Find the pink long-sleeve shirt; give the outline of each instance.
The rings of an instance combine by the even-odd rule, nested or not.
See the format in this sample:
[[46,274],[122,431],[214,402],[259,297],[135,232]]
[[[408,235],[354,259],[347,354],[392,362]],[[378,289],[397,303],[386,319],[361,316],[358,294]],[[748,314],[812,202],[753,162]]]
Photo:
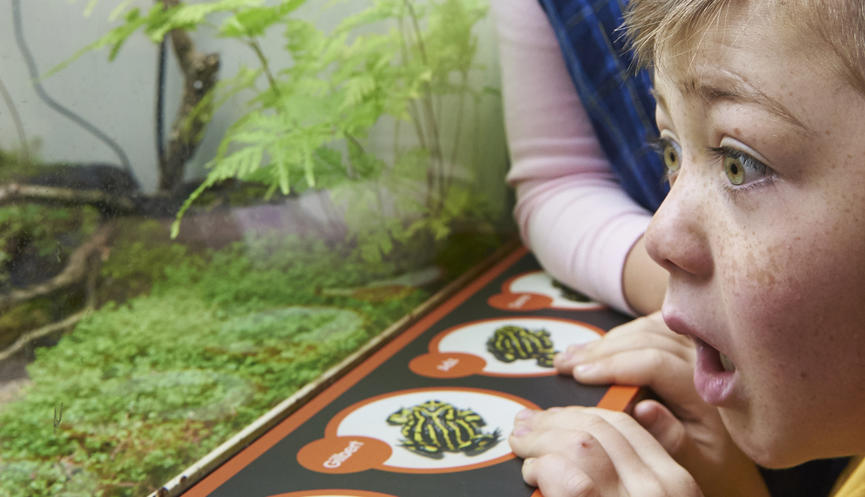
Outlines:
[[515,217],[523,240],[547,272],[557,279],[612,307],[631,314],[635,314],[626,302],[622,281],[624,263],[631,248],[646,230],[651,214],[629,197],[619,184],[601,148],[567,71],[558,43],[545,14],[536,0],[493,0],[491,4],[498,37],[507,138],[512,164],[506,180],[516,188]]

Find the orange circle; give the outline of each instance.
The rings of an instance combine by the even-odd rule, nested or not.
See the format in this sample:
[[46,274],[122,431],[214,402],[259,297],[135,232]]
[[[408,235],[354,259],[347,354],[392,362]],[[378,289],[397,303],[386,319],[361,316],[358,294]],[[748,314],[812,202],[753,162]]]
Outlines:
[[[439,347],[444,338],[453,333],[472,325],[487,322],[510,322],[514,320],[551,321],[561,322],[570,326],[576,326],[595,333],[600,337],[604,336],[606,332],[602,329],[587,323],[563,318],[527,316],[524,315],[511,318],[493,318],[481,319],[473,321],[465,322],[447,329],[439,333],[433,337],[429,344],[429,348],[430,352],[427,356],[436,355],[444,356],[461,354],[472,355],[460,352],[441,351]],[[486,371],[487,361],[482,357],[476,356],[484,362],[484,367],[479,371],[472,373],[486,376],[509,377],[527,377],[554,376],[558,374],[556,370],[551,368],[547,371],[542,371],[518,374]]]
[[503,310],[512,311],[530,311],[544,309],[550,307],[554,301],[551,297],[544,295],[525,292],[520,293],[502,293],[491,296],[488,300],[488,304],[493,307]]
[[392,450],[389,444],[378,439],[360,436],[350,436],[346,437],[328,437],[316,440],[304,446],[297,454],[298,462],[305,468],[315,472],[338,474],[353,473],[367,470],[378,466],[384,462],[391,456]]
[[[362,407],[380,400],[416,392],[429,392],[446,391],[473,392],[508,399],[529,409],[540,410],[538,405],[528,400],[509,393],[480,388],[464,387],[423,387],[403,390],[377,395],[356,403],[342,410],[330,420],[325,428],[326,437],[347,439],[362,438],[349,436],[341,437],[336,436],[341,422],[352,413]],[[409,468],[380,464],[376,469],[400,473],[428,474],[439,473],[448,473],[466,471],[495,465],[516,457],[513,452],[509,453],[496,458],[472,464],[439,468]]]
[[468,353],[448,352],[442,353],[436,352],[432,352],[414,358],[410,361],[409,366],[410,370],[419,375],[434,378],[459,378],[481,373],[486,365],[486,361],[481,357]]

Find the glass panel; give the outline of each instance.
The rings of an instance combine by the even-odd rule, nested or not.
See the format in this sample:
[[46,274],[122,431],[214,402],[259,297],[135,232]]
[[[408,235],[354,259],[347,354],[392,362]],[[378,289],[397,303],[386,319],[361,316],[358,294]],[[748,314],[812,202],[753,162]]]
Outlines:
[[492,29],[483,0],[256,1],[98,0],[55,2],[10,1],[10,15],[0,19],[0,415],[0,496],[138,496],[148,494],[388,327],[513,237],[510,196],[503,179],[507,168]]

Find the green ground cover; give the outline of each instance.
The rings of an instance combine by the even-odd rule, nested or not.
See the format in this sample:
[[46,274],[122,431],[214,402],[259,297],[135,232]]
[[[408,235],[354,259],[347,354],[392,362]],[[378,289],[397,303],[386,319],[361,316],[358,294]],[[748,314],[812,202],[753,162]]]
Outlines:
[[[138,236],[116,240],[110,258],[102,268],[103,289],[130,288],[142,293],[122,302],[110,301],[84,319],[54,347],[39,348],[28,370],[32,382],[17,400],[0,408],[0,495],[12,497],[105,496],[140,496],[149,493],[360,346],[428,298],[435,289],[406,287],[392,292],[334,294],[322,290],[356,288],[410,271],[403,256],[375,263],[363,260],[356,250],[293,237],[268,236],[216,250],[196,251],[176,242],[157,242],[147,231],[156,229],[154,222],[129,231]],[[458,274],[491,252],[502,241],[488,236],[441,243],[438,254],[446,254],[448,274]]]

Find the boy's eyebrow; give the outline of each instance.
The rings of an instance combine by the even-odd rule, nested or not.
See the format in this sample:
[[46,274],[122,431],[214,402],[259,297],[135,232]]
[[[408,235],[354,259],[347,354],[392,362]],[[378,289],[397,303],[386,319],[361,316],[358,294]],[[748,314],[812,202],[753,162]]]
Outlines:
[[[739,103],[746,103],[761,106],[781,119],[791,124],[806,135],[810,135],[814,132],[800,120],[788,109],[782,103],[749,84],[739,77],[727,79],[728,83],[725,88],[703,82],[695,78],[691,78],[679,83],[678,87],[682,93],[697,96],[709,104],[724,100]],[[652,88],[652,94],[660,105],[668,109],[666,102],[661,94]]]

